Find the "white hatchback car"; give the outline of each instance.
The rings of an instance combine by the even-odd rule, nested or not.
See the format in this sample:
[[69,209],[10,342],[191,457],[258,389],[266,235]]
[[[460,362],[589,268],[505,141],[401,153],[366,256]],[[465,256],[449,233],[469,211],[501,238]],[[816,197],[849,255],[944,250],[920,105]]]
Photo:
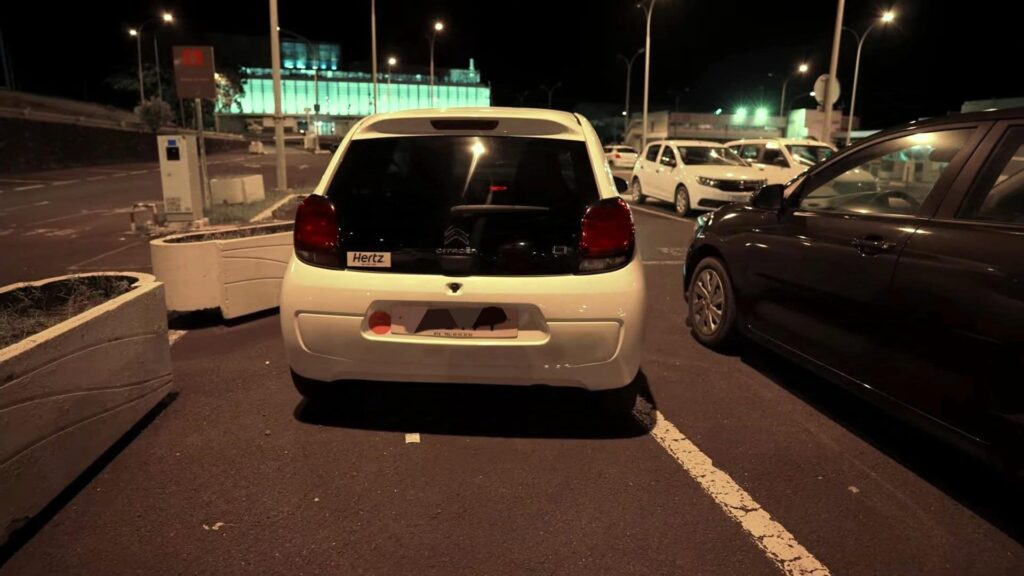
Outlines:
[[621,145],[610,145],[603,148],[605,156],[612,168],[632,168],[636,162],[638,155],[637,150],[629,146]]
[[797,177],[811,167],[823,161],[836,152],[835,148],[826,143],[815,140],[790,138],[773,138],[771,139],[748,139],[726,143],[726,146],[735,152],[746,161],[764,172],[768,184],[784,184]]
[[649,144],[643,157],[638,160],[633,170],[631,184],[633,200],[637,203],[642,203],[649,197],[673,203],[678,213],[684,215],[695,209],[712,210],[727,204],[746,201],[752,193],[766,184],[764,175],[757,169],[752,167],[724,145],[712,142],[683,140],[669,140]]
[[566,386],[598,391],[618,408],[633,407],[645,316],[645,283],[631,212],[621,198],[605,161],[597,134],[582,115],[546,110],[485,108],[394,112],[363,118],[344,138],[315,192],[299,205],[294,232],[294,252],[282,284],[280,318],[287,357],[298,392],[310,398],[338,389],[345,380],[397,381]]

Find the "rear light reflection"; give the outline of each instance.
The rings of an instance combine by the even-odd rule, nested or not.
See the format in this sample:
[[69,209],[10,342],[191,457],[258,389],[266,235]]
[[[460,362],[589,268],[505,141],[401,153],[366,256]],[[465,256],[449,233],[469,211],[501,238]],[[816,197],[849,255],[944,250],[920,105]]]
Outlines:
[[376,311],[371,314],[368,319],[368,326],[373,333],[380,335],[386,334],[391,331],[391,318],[388,312],[381,311]]
[[630,261],[635,248],[635,230],[631,213],[625,202],[620,198],[613,198],[599,202],[588,209],[582,220],[579,248],[581,256],[579,272],[597,272],[620,267]]
[[332,267],[340,267],[341,263],[338,250],[340,239],[334,204],[324,196],[312,194],[305,198],[298,208],[294,231],[294,245],[296,256],[302,261],[316,265]]

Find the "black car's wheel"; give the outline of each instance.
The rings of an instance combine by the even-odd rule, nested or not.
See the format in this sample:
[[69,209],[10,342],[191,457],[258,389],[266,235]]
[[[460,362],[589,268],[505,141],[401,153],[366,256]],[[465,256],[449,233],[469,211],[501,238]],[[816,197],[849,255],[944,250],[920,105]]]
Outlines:
[[632,197],[633,201],[637,204],[642,204],[646,201],[646,197],[643,193],[641,184],[639,178],[634,178],[631,185]]
[[291,375],[294,386],[301,396],[311,402],[320,402],[331,398],[336,385],[326,382],[310,379],[302,376],[292,370]]
[[687,188],[683,185],[679,185],[675,192],[675,201],[674,199],[675,210],[679,215],[684,216],[689,215],[691,211],[690,199],[689,197]]
[[689,294],[689,318],[693,335],[702,344],[714,349],[726,348],[736,341],[738,318],[736,304],[730,278],[722,261],[714,257],[706,257],[698,262],[695,268]]

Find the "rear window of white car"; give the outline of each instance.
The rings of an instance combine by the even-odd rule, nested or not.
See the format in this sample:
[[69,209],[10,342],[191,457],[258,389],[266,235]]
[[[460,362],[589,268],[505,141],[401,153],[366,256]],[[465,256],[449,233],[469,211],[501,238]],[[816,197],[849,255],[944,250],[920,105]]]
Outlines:
[[586,208],[600,197],[585,142],[525,137],[418,136],[355,140],[350,143],[327,192],[336,209],[343,251],[391,252],[392,271],[410,273],[481,274],[543,274],[570,273],[578,268],[579,225]]

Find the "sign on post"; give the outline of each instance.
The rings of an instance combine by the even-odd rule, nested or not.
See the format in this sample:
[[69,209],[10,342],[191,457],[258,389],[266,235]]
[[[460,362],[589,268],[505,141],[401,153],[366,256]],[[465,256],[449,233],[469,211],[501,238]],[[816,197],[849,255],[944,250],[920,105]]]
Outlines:
[[191,99],[198,98],[210,100],[217,100],[217,94],[213,50],[213,46],[173,46],[173,52],[175,79],[178,98],[183,99]]

